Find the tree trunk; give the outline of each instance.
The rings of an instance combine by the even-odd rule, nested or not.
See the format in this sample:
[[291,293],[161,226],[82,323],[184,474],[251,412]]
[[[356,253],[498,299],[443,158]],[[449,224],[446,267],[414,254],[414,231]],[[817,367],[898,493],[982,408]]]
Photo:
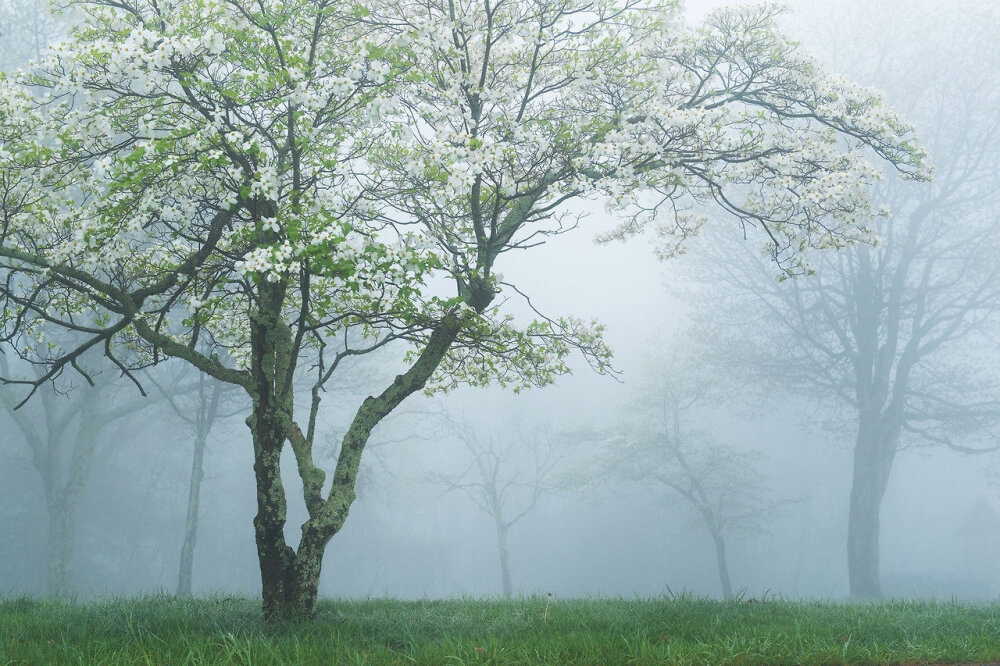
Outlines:
[[851,596],[859,598],[877,598],[881,596],[880,575],[880,548],[879,544],[880,528],[880,508],[887,484],[895,449],[895,441],[885,442],[878,417],[863,415],[860,421],[858,436],[854,452],[853,480],[850,498],[848,534],[848,570]]
[[297,609],[290,603],[291,581],[296,552],[286,544],[284,533],[287,504],[280,471],[280,457],[288,435],[292,396],[289,371],[291,359],[291,332],[282,315],[285,290],[285,284],[262,281],[259,287],[257,308],[250,318],[251,346],[251,373],[253,381],[253,413],[246,421],[253,434],[254,452],[254,466],[257,494],[257,513],[254,519],[255,534],[262,585],[262,608],[266,618],[297,614]]
[[304,497],[310,517],[302,526],[302,536],[289,578],[287,590],[288,605],[298,616],[312,616],[315,607],[324,551],[329,541],[342,527],[356,498],[355,487],[361,456],[374,428],[409,396],[424,388],[460,331],[460,323],[456,317],[450,316],[445,318],[433,332],[417,360],[407,371],[400,375],[379,395],[367,397],[356,413],[343,438],[328,496],[324,499],[320,494],[325,476],[312,462],[311,444],[293,422],[289,434],[303,483]]
[[733,597],[733,593],[729,573],[726,555],[725,541],[721,533],[713,533],[713,539],[715,547],[719,577],[724,598],[728,599]]
[[254,519],[255,534],[262,585],[262,609],[266,619],[295,615],[300,612],[291,601],[291,580],[295,559],[295,551],[285,543],[284,530],[286,519],[286,501],[280,475],[280,456],[284,441],[276,437],[269,417],[255,408],[255,425],[250,426],[254,433],[255,459],[254,466],[257,489],[257,513]]
[[498,520],[496,524],[498,553],[501,571],[503,595],[506,597],[511,597],[513,592],[510,569],[509,554],[507,543],[507,538],[508,526]]
[[204,476],[203,467],[204,454],[207,438],[207,431],[199,425],[199,431],[196,437],[193,455],[183,544],[181,550],[178,580],[176,592],[177,596],[190,596],[192,589],[193,559],[197,539],[201,484]]
[[[262,608],[266,619],[311,617],[315,609],[324,551],[329,541],[342,527],[356,495],[354,490],[362,452],[375,426],[409,396],[424,388],[462,328],[456,315],[447,315],[432,333],[414,364],[379,395],[365,398],[344,436],[328,497],[321,496],[325,475],[312,460],[312,443],[294,421],[291,379],[295,361],[291,331],[281,314],[284,291],[282,283],[262,283],[258,293],[258,306],[251,316],[251,364],[253,412],[246,422],[253,433],[258,512],[254,519],[255,533],[262,583]],[[284,535],[286,516],[286,500],[280,474],[280,456],[286,441],[290,441],[303,485],[303,497],[310,518],[303,524],[298,553],[287,545]]]
[[324,530],[306,527],[303,531],[303,537],[298,550],[292,575],[292,585],[289,592],[290,598],[290,606],[296,609],[299,614],[310,616],[315,612],[315,606],[317,599],[323,559],[325,548],[331,538],[343,525],[342,520],[339,525],[333,524],[330,529]]
[[192,589],[193,559],[197,540],[200,503],[200,490],[204,476],[203,463],[207,440],[218,414],[219,403],[222,393],[222,385],[217,383],[213,384],[210,398],[206,402],[204,392],[206,376],[201,374],[198,394],[200,399],[195,424],[196,430],[191,472],[184,538],[180,558],[177,591],[177,596],[190,596]]
[[48,518],[48,541],[46,591],[49,596],[67,597],[73,592],[73,561],[77,523],[81,499],[90,476],[97,440],[98,424],[81,422],[77,434],[65,483],[60,478],[57,460],[62,451],[57,444],[50,442],[49,453],[53,458],[42,478],[46,486]]

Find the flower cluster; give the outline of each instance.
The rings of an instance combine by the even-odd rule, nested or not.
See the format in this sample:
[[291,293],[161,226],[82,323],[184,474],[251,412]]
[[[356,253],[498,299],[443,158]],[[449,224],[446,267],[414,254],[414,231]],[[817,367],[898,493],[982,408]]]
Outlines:
[[[567,320],[518,328],[489,309],[501,286],[494,266],[502,254],[576,226],[565,205],[575,198],[601,198],[623,222],[605,238],[640,233],[651,223],[672,254],[698,226],[695,207],[709,203],[767,231],[770,252],[786,261],[809,248],[834,247],[867,238],[872,216],[867,187],[879,177],[878,160],[919,179],[926,176],[925,158],[908,126],[873,92],[825,73],[774,28],[774,7],[720,10],[698,31],[683,26],[673,2],[604,0],[502,3],[376,0],[362,11],[303,0],[264,0],[250,4],[221,0],[129,0],[126,11],[116,1],[83,2],[83,20],[70,39],[55,45],[15,83],[0,80],[0,168],[18,176],[6,245],[35,255],[43,265],[66,266],[143,295],[142,311],[168,321],[178,303],[239,355],[244,350],[254,290],[278,283],[289,287],[286,311],[295,318],[305,302],[316,335],[336,333],[351,324],[405,331],[437,321],[448,311],[467,311],[469,326],[448,367],[474,383],[493,377],[543,384],[565,369],[568,350],[581,349],[602,368],[606,358],[598,331]],[[457,301],[427,295],[450,283],[460,285]],[[175,333],[181,342],[197,330],[193,323]],[[25,284],[39,286],[45,278],[28,271]]]

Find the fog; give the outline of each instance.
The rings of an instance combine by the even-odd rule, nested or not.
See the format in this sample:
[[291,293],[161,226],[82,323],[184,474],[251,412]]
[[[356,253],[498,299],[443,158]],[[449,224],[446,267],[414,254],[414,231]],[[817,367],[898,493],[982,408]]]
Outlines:
[[[998,192],[1000,17],[992,3],[794,1],[781,26],[831,70],[884,92],[889,104],[915,126],[935,168],[935,181],[909,184],[888,172],[872,196],[892,212],[876,221],[879,246],[805,252],[815,274],[779,279],[782,268],[761,250],[764,237],[718,211],[705,209],[706,225],[680,256],[659,259],[650,235],[598,243],[594,239],[616,223],[600,201],[569,205],[586,216],[575,231],[546,239],[544,246],[505,256],[497,268],[545,315],[599,319],[614,355],[612,373],[597,374],[579,353],[567,360],[573,371],[544,388],[470,387],[432,395],[414,394],[376,428],[362,456],[355,504],[325,553],[320,596],[426,598],[502,595],[506,562],[512,594],[569,597],[681,594],[722,597],[718,546],[722,541],[732,594],[753,598],[913,597],[983,601],[1000,597],[1000,452],[1000,304]],[[261,585],[253,522],[256,506],[254,451],[245,396],[231,389],[220,394],[214,420],[204,413],[214,383],[175,359],[139,372],[147,397],[108,363],[92,388],[80,376],[45,384],[20,408],[28,388],[11,384],[0,389],[0,595],[60,593],[78,598],[177,591],[195,451],[200,426],[205,444],[190,588],[194,594],[260,595]],[[401,345],[356,358],[327,386],[313,447],[317,465],[332,474],[341,440],[360,404],[406,368]],[[873,454],[874,519],[858,497],[857,447],[863,438],[861,385],[879,373],[852,375],[865,351],[862,311],[885,309],[872,326],[882,359],[899,356],[887,376],[886,399],[875,407],[880,419],[898,406],[901,421],[870,426],[891,433],[892,452]],[[295,548],[306,513],[295,457],[286,446],[280,464],[289,502],[285,538]],[[35,54],[0,30],[0,62],[8,71]],[[865,578],[865,546],[858,546],[874,528],[876,588]],[[504,291],[505,309],[524,322],[534,316],[524,299]],[[13,354],[4,353],[5,376],[35,372]],[[718,3],[687,2],[688,20],[699,21]],[[0,0],[4,27],[22,2]],[[857,286],[868,268],[876,277],[866,291]],[[296,390],[307,401],[310,384]]]

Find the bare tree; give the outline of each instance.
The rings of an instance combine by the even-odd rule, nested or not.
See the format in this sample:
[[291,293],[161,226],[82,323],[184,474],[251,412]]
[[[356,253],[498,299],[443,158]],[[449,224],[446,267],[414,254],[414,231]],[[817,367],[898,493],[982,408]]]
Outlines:
[[457,421],[445,416],[447,431],[456,437],[465,449],[467,459],[464,468],[454,472],[434,472],[431,477],[446,488],[445,494],[461,490],[484,513],[491,518],[495,526],[497,551],[500,565],[503,595],[509,597],[513,592],[508,537],[509,529],[534,510],[540,498],[556,490],[553,480],[553,471],[563,457],[552,435],[536,428],[527,436],[519,426],[483,437],[465,421]]
[[745,535],[762,533],[778,504],[770,499],[765,479],[758,468],[762,453],[722,443],[710,431],[691,427],[690,422],[705,423],[713,412],[711,404],[725,404],[727,394],[720,390],[720,377],[712,375],[689,348],[675,347],[651,360],[639,382],[635,396],[624,409],[624,421],[616,429],[595,435],[605,441],[600,451],[584,465],[578,476],[590,483],[613,483],[625,480],[668,491],[667,499],[679,499],[694,511],[694,523],[707,531],[713,542],[721,590],[726,598],[734,596],[725,544],[727,536],[735,534]]
[[[740,366],[787,389],[810,389],[821,403],[846,413],[854,435],[854,457],[847,546],[850,591],[856,597],[880,596],[879,565],[880,509],[897,453],[910,446],[937,444],[968,453],[996,448],[1000,401],[996,400],[997,378],[984,358],[996,358],[995,328],[1000,314],[1000,234],[996,156],[1000,150],[1000,88],[993,73],[1000,67],[1000,53],[992,36],[1000,29],[1000,16],[995,5],[971,3],[961,17],[918,2],[901,22],[870,20],[871,26],[893,25],[893,31],[876,42],[884,48],[871,78],[890,88],[891,97],[922,129],[938,169],[931,186],[917,188],[891,178],[877,188],[876,195],[892,212],[890,217],[873,220],[881,241],[874,247],[854,246],[834,254],[812,255],[815,278],[775,282],[772,268],[744,249],[722,241],[714,246],[714,259],[706,266],[705,339],[712,339],[715,349],[729,350],[728,367]],[[874,10],[895,17],[898,8],[884,2]],[[864,33],[846,39],[864,39]]]
[[[36,412],[14,408],[13,396],[9,390],[0,391],[0,405],[8,414],[21,432],[30,451],[31,461],[40,476],[44,488],[48,538],[46,561],[46,594],[62,598],[73,591],[73,560],[81,501],[91,479],[94,459],[103,441],[106,447],[115,443],[102,439],[102,431],[109,426],[153,405],[153,401],[131,393],[123,400],[115,380],[106,374],[94,374],[95,386],[75,389],[66,393],[58,393],[53,389],[40,391],[40,409]],[[0,370],[7,371],[5,358],[0,355]]]
[[194,555],[198,533],[198,520],[200,507],[201,487],[204,476],[204,456],[212,429],[218,420],[230,417],[246,409],[242,404],[234,410],[228,409],[225,404],[234,400],[237,392],[233,386],[215,380],[203,373],[199,373],[193,391],[187,395],[181,395],[157,384],[160,393],[167,402],[176,416],[188,425],[194,432],[193,451],[183,541],[180,556],[178,579],[176,591],[177,596],[191,595]]

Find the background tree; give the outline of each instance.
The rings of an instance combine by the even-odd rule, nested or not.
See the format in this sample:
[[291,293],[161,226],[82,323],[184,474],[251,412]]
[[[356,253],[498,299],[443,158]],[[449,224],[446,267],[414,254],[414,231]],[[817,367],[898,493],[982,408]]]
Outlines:
[[37,0],[0,0],[0,71],[10,72],[26,65],[30,60],[39,58],[48,46],[65,33],[66,27],[65,17],[56,17],[49,10],[48,3]]
[[511,427],[482,438],[466,420],[457,421],[445,415],[446,432],[457,438],[466,451],[464,467],[456,472],[432,472],[432,479],[446,488],[445,494],[461,490],[484,513],[492,519],[496,532],[496,542],[501,574],[503,596],[509,597],[513,594],[508,537],[510,528],[533,511],[541,497],[554,491],[553,472],[567,452],[558,450],[552,435],[534,428],[531,435],[525,435],[520,427]]
[[[108,442],[105,429],[116,422],[154,406],[153,402],[131,393],[123,400],[121,388],[108,373],[96,377],[94,387],[83,387],[61,394],[48,387],[40,392],[38,410],[15,410],[12,392],[7,388],[0,392],[0,403],[22,434],[30,450],[31,461],[41,480],[44,489],[47,520],[46,595],[65,598],[73,592],[73,565],[80,505],[92,477],[93,463],[102,443],[107,447],[122,442]],[[0,355],[0,370],[8,372],[6,359]]]
[[849,582],[852,596],[880,596],[879,565],[880,509],[897,453],[911,446],[936,444],[967,452],[992,449],[1000,404],[995,398],[998,378],[985,359],[995,356],[994,332],[1000,310],[1000,228],[997,224],[998,184],[995,157],[1000,147],[1000,88],[987,72],[1000,65],[1000,53],[992,36],[1000,27],[1000,14],[993,3],[968,3],[963,12],[942,14],[934,3],[917,3],[901,14],[892,2],[876,6],[877,17],[839,36],[837,54],[856,52],[860,44],[880,44],[879,58],[867,57],[855,73],[888,88],[890,97],[923,130],[937,167],[933,184],[920,187],[892,178],[876,187],[876,199],[892,211],[890,217],[873,219],[880,241],[875,247],[856,245],[835,253],[809,255],[816,277],[775,283],[771,268],[739,247],[720,242],[703,273],[715,286],[705,291],[705,338],[717,349],[730,350],[725,364],[750,370],[758,381],[769,377],[780,388],[811,389],[818,402],[835,410],[844,408],[855,439],[847,541]]
[[194,435],[190,478],[185,518],[184,537],[180,555],[176,596],[186,596],[191,594],[194,556],[198,533],[198,521],[201,502],[201,487],[204,476],[204,456],[212,429],[217,421],[246,411],[242,406],[234,410],[231,405],[235,387],[214,380],[201,372],[194,383],[195,389],[188,395],[175,395],[157,384],[159,391],[177,417],[191,427]]
[[592,483],[636,482],[652,488],[665,489],[671,499],[679,499],[695,512],[695,524],[708,531],[713,543],[721,589],[724,597],[731,599],[733,592],[725,539],[731,535],[754,535],[763,533],[779,504],[770,499],[766,480],[758,467],[762,459],[760,452],[723,444],[710,431],[691,426],[709,421],[714,413],[726,412],[727,394],[721,387],[720,379],[691,348],[674,346],[650,361],[638,383],[633,398],[623,411],[624,420],[616,429],[596,435],[604,441],[601,448],[576,475]]
[[[684,207],[705,199],[765,231],[772,254],[794,269],[796,252],[864,239],[872,156],[922,178],[922,156],[907,126],[873,94],[826,75],[775,30],[773,7],[722,11],[696,32],[681,24],[674,4],[604,2],[377,4],[364,11],[314,0],[284,0],[248,7],[224,0],[176,4],[137,0],[80,0],[82,20],[71,43],[52,53],[27,81],[53,94],[40,99],[10,81],[3,84],[0,118],[4,231],[0,237],[6,317],[4,336],[25,358],[47,369],[30,386],[55,378],[95,346],[138,384],[134,369],[168,356],[181,358],[217,379],[241,386],[251,399],[258,509],[255,524],[265,615],[310,613],[315,602],[324,549],[349,514],[362,451],[377,424],[416,391],[467,381],[543,385],[567,370],[566,357],[576,348],[602,370],[610,355],[597,330],[572,319],[545,319],[520,328],[499,312],[497,258],[567,228],[566,201],[597,195],[626,210],[619,234],[637,233],[655,214],[681,237],[691,231]],[[384,390],[363,400],[344,436],[329,488],[311,450],[323,387],[344,359],[398,341],[413,345],[408,364]],[[295,456],[307,513],[296,550],[285,540],[286,501],[278,462],[287,441]],[[78,347],[41,347],[26,313],[43,313],[50,323],[86,335]],[[309,374],[313,387],[304,420],[295,418],[295,375]],[[361,348],[344,344],[350,326],[368,334]],[[437,277],[454,283],[458,295],[443,299]],[[229,357],[198,351],[202,338]],[[656,193],[658,204],[638,205],[642,192]],[[122,349],[146,351],[129,362]]]

